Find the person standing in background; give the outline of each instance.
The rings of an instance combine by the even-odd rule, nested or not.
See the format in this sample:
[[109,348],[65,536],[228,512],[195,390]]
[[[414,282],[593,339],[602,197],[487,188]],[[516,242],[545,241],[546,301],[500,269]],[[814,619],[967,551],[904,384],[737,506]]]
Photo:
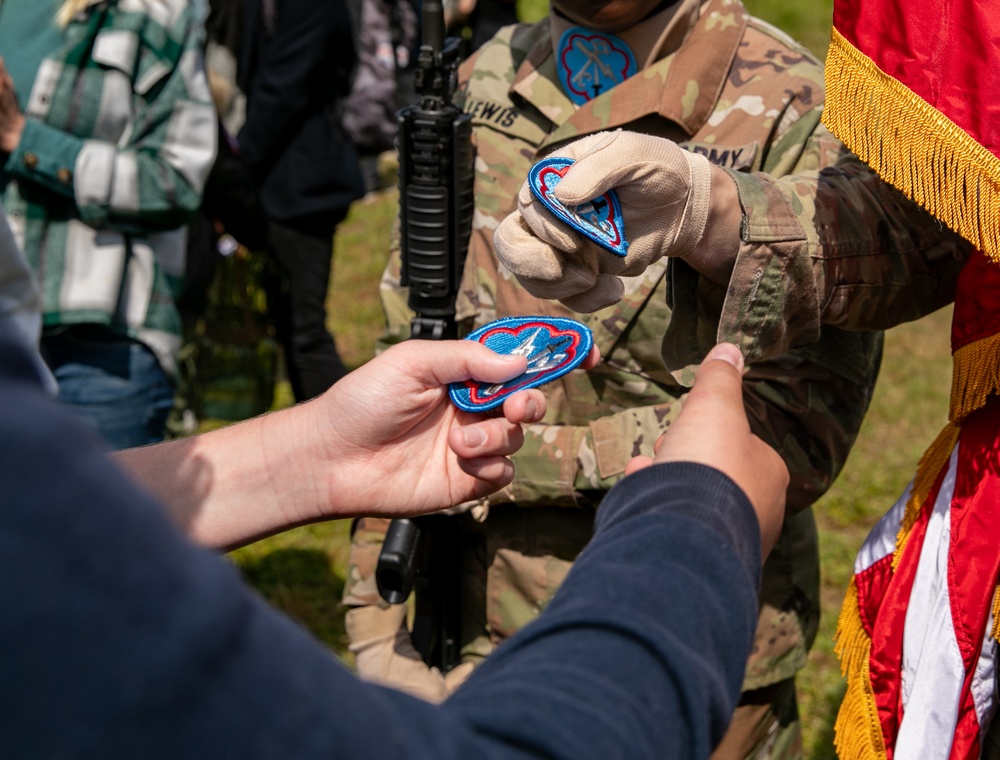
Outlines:
[[250,0],[245,8],[244,33],[238,74],[240,87],[247,97],[246,119],[237,136],[238,152],[260,189],[262,205],[269,217],[268,246],[283,275],[272,277],[267,286],[269,306],[278,338],[285,350],[289,378],[296,400],[310,399],[327,389],[347,372],[327,327],[325,303],[332,265],[332,242],[336,227],[345,217],[352,202],[364,195],[364,185],[354,146],[342,130],[337,113],[338,106],[349,91],[356,55],[349,14],[344,0]]
[[414,51],[418,44],[419,22],[410,0],[351,0],[349,8],[356,30],[358,64],[350,93],[345,101],[343,112],[343,126],[358,151],[366,192],[371,193],[384,189],[378,170],[379,155],[394,150],[398,127],[396,113],[416,98],[412,87]]
[[28,0],[6,0],[0,8],[0,137],[3,199],[14,234],[38,278],[43,304],[42,352],[59,385],[59,396],[96,429],[113,449],[160,441],[172,400],[171,382],[181,330],[174,299],[183,276],[185,233],[183,225],[200,203],[204,181],[216,151],[215,117],[204,72],[201,5],[180,0],[143,0],[128,4],[67,0],[60,5]]

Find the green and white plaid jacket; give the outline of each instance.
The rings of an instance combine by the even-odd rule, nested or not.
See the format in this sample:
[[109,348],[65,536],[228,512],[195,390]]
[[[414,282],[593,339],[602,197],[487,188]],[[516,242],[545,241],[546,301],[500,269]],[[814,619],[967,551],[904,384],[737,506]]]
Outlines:
[[42,294],[44,326],[96,323],[111,326],[151,347],[167,372],[172,372],[182,330],[174,299],[183,276],[186,240],[185,221],[200,204],[202,189],[216,151],[216,118],[204,69],[201,3],[184,0],[97,0],[80,12],[67,27],[63,49],[42,61],[25,108],[27,122],[18,148],[9,157],[4,169],[13,178],[4,193],[4,204],[17,239],[36,273]]

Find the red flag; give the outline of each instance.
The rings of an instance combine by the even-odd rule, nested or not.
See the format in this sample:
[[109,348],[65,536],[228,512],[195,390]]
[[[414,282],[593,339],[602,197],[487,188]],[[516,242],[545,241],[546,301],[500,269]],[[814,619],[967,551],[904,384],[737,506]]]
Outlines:
[[996,641],[1000,630],[997,579],[1000,572],[1000,398],[1000,207],[1000,4],[964,0],[835,0],[834,29],[826,66],[825,123],[845,144],[884,178],[982,250],[967,263],[958,285],[952,331],[953,377],[949,423],[921,459],[913,482],[895,507],[877,525],[860,552],[838,625],[837,646],[848,687],[836,723],[836,744],[840,758],[933,759],[978,758],[983,737],[996,711]]
[[825,122],[849,147],[883,177],[996,260],[1000,260],[1000,20],[1000,6],[994,3],[968,0],[835,0],[833,37],[827,59]]

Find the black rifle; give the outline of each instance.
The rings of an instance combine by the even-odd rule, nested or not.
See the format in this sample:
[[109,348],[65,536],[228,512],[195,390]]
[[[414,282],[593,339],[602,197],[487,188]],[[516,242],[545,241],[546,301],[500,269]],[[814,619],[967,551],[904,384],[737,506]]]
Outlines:
[[[409,287],[408,305],[416,313],[411,324],[411,339],[439,340],[456,338],[455,301],[458,293],[470,234],[473,208],[473,153],[471,141],[471,118],[453,104],[461,48],[459,39],[446,39],[442,0],[424,0],[422,8],[423,42],[418,57],[414,84],[420,102],[401,110],[397,116],[399,130],[402,284]],[[415,591],[415,615],[412,637],[425,662],[446,672],[458,664],[460,570],[455,519],[441,515],[391,521],[377,565],[376,580],[380,595],[391,604],[403,603]]]

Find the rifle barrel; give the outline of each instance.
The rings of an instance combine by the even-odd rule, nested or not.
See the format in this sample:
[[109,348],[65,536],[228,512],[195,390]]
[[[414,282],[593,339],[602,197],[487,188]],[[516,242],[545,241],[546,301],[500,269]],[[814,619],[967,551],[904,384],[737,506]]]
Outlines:
[[437,55],[444,49],[445,36],[444,11],[441,0],[424,0],[422,5],[423,45],[432,48]]

